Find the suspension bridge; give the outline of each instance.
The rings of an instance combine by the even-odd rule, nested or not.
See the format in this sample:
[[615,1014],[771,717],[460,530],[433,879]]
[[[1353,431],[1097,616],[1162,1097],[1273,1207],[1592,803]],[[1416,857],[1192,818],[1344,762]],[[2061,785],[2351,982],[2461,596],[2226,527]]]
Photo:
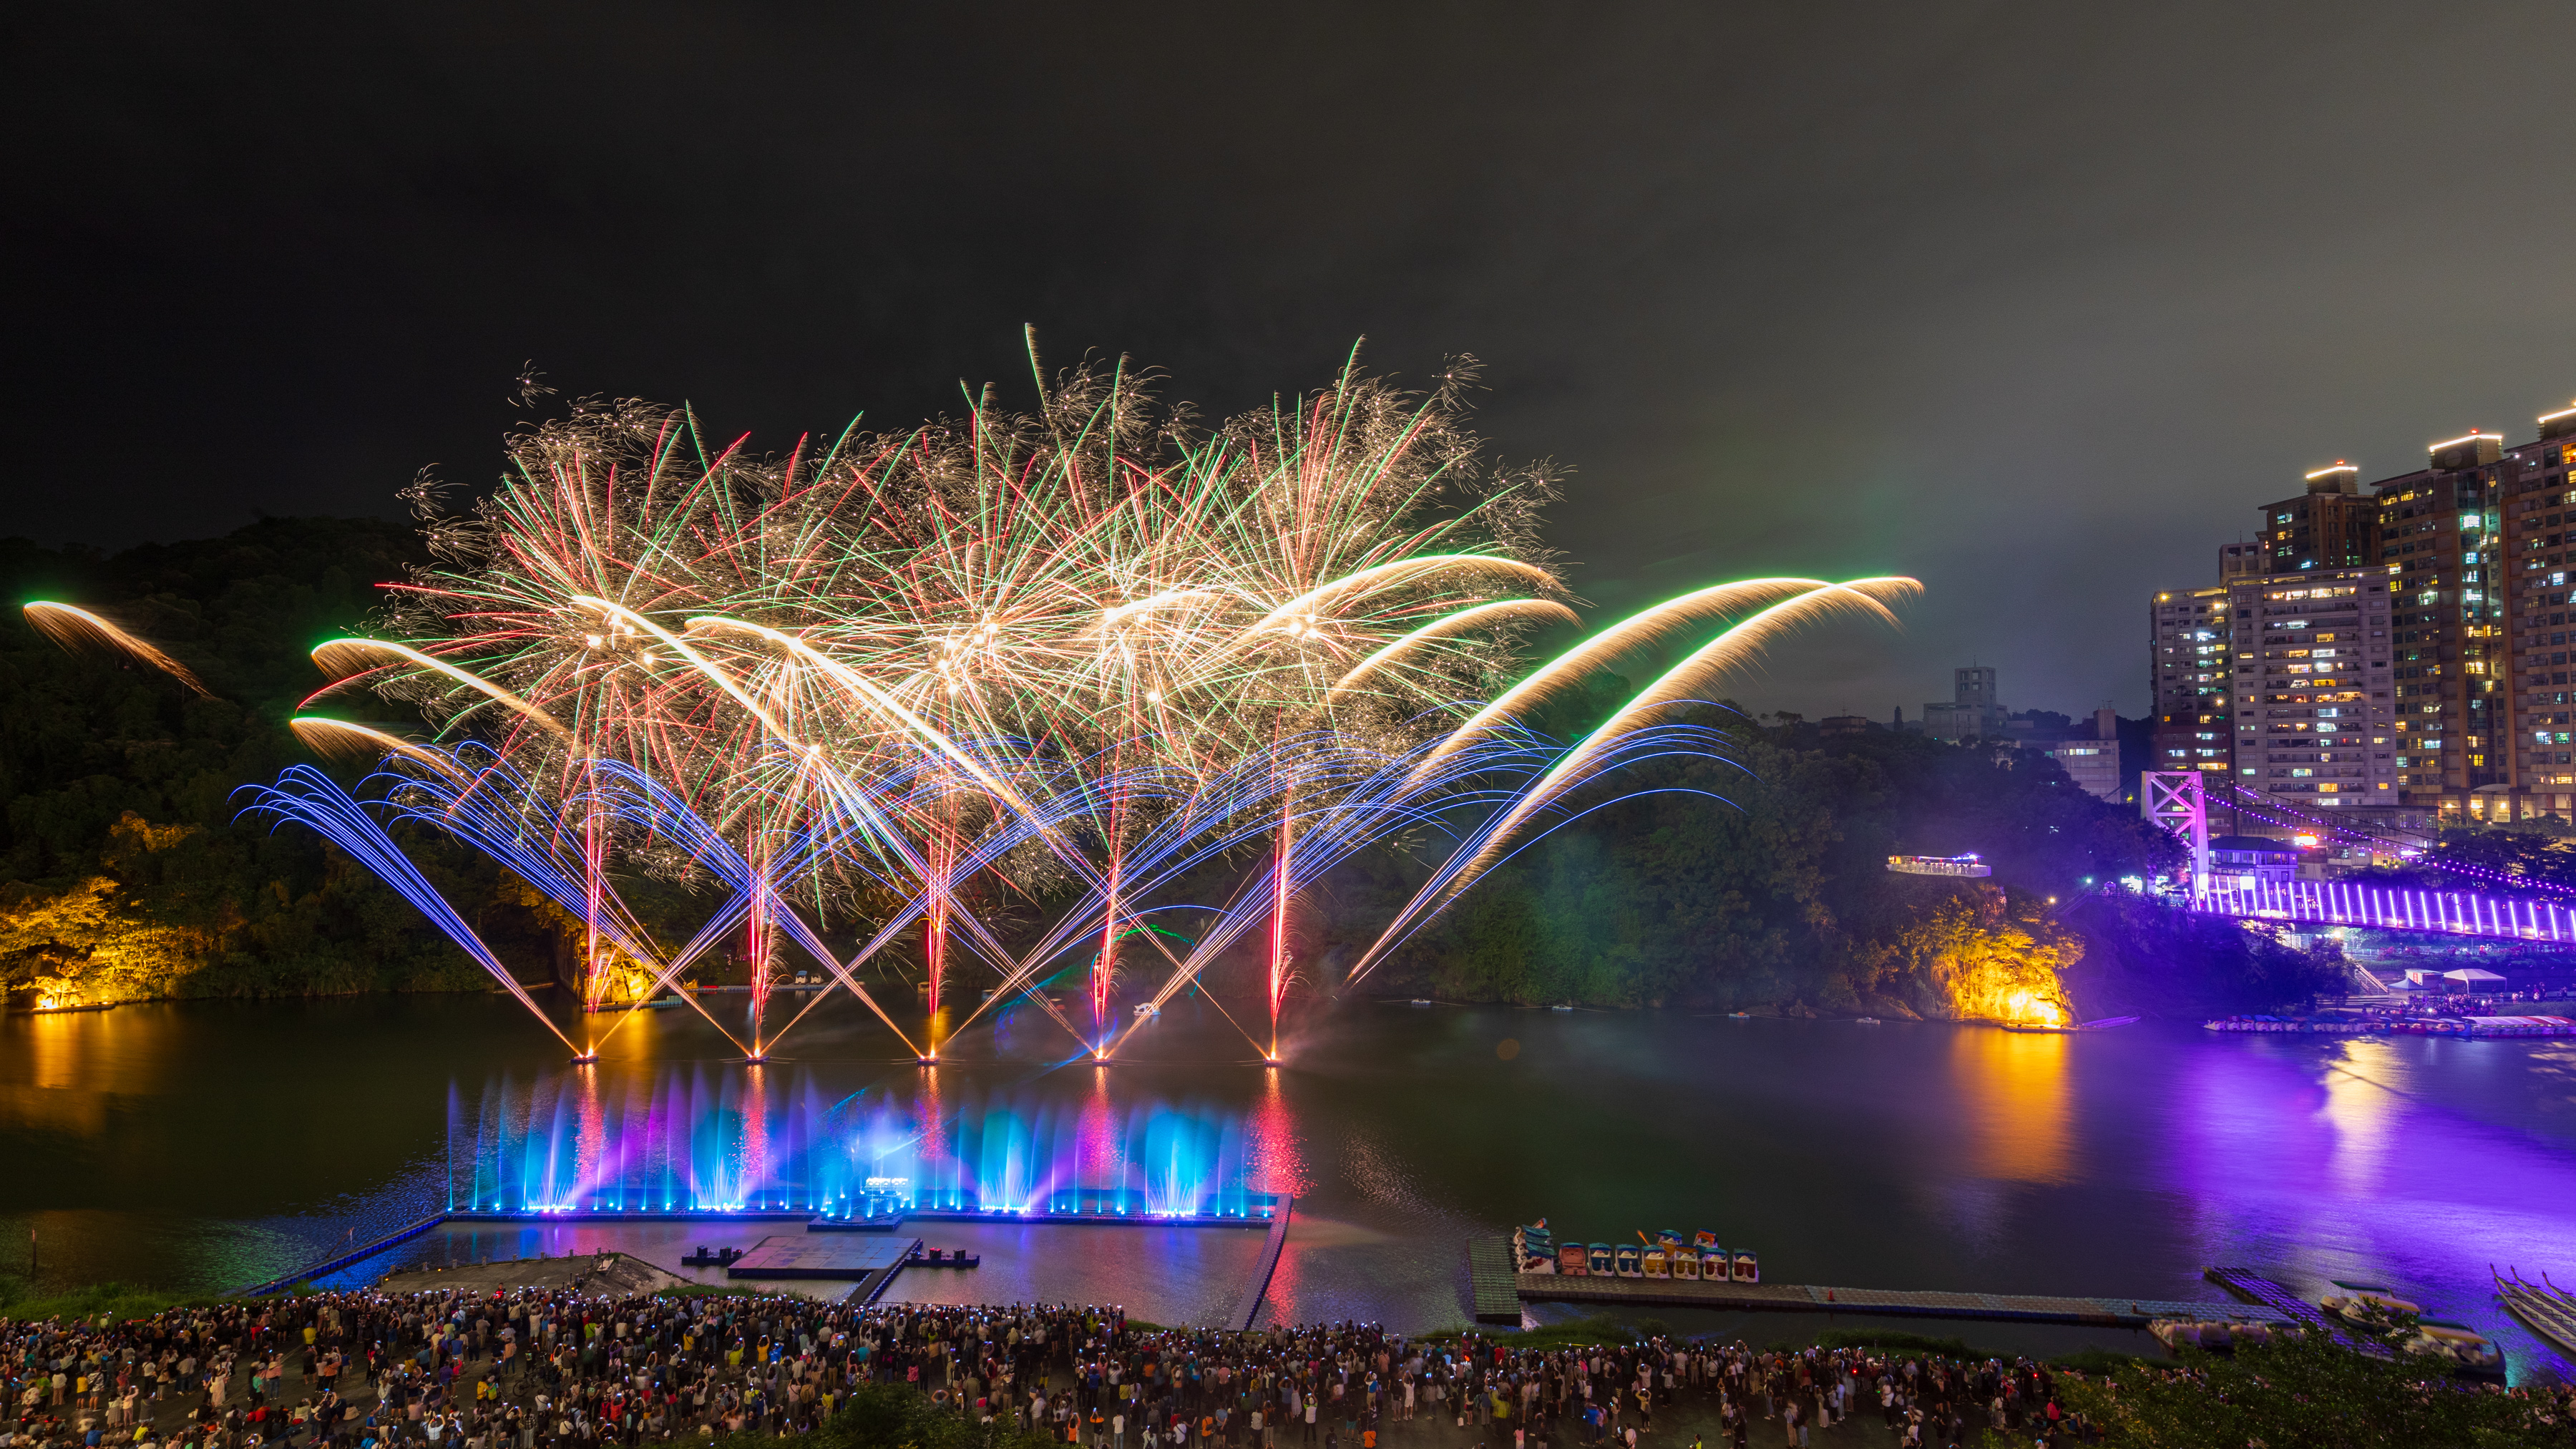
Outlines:
[[[2420,932],[2485,939],[2576,944],[2576,906],[2519,895],[2489,894],[2472,890],[2432,890],[2324,880],[2268,881],[2212,872],[2204,776],[2198,772],[2146,772],[2143,807],[2146,817],[2177,835],[2191,853],[2187,908],[2199,913],[2289,923]],[[2342,824],[2301,816],[2297,822],[2276,819],[2273,823],[2326,833],[2413,855],[2430,842],[2378,835]],[[2278,804],[2223,780],[2220,785],[2239,808],[2279,810]],[[2444,865],[2442,870],[2470,873],[2466,868]]]
[[2459,936],[2576,944],[2576,913],[2556,903],[2470,892],[2377,888],[2342,882],[2306,881],[2237,883],[2230,880],[2194,897],[2189,908],[2201,913],[2296,923],[2438,933]]

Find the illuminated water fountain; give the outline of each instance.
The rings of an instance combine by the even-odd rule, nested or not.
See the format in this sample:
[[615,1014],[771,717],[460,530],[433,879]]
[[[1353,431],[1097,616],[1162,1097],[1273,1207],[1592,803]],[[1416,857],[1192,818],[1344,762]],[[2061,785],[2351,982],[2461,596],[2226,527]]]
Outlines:
[[783,1086],[773,1070],[725,1070],[667,1068],[614,1089],[586,1071],[550,1076],[523,1088],[504,1078],[487,1085],[473,1109],[452,1093],[449,1129],[450,1212],[461,1217],[553,1218],[785,1214],[816,1219],[826,1226],[887,1222],[905,1215],[1260,1222],[1278,1201],[1259,1184],[1241,1112],[1212,1105],[1151,1100],[1115,1107],[1100,1095],[1070,1103],[1021,1089],[945,1101],[929,1093],[909,1101],[870,1091],[832,1099],[807,1074]]

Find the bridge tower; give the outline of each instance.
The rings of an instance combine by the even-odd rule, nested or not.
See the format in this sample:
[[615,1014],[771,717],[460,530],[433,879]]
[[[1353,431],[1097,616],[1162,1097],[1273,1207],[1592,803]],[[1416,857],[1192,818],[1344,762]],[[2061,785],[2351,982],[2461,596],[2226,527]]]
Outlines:
[[2195,899],[2207,897],[2211,887],[2209,834],[2203,775],[2200,771],[2143,771],[2142,814],[2151,822],[2182,837],[2190,852],[2190,890]]

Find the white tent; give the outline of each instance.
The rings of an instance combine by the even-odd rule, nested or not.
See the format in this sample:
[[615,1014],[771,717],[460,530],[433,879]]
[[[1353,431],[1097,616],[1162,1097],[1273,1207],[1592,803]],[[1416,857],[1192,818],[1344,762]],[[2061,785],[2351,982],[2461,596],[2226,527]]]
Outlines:
[[2443,973],[2443,980],[2460,982],[2467,987],[2474,988],[2485,983],[2503,983],[2507,978],[2499,974],[2476,968],[2464,968]]

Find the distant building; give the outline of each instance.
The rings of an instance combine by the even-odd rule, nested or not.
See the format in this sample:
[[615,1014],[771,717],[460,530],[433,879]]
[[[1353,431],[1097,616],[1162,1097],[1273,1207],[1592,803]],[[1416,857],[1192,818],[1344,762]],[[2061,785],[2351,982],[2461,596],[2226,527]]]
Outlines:
[[1881,727],[1874,721],[1864,716],[1850,715],[1837,715],[1822,718],[1818,725],[1820,734],[1827,736],[1858,734]]
[[2240,580],[2231,589],[2236,646],[2235,766],[2240,787],[2269,798],[2278,828],[2288,828],[2305,812],[2327,809],[2342,817],[2356,810],[2395,812],[2398,803],[2391,693],[2390,582],[2384,567],[2319,569]]
[[2306,473],[2304,494],[2261,507],[2262,527],[2257,536],[2265,544],[2265,573],[2303,572],[2318,568],[2356,567],[2375,559],[2379,508],[2377,499],[2361,496],[2356,466],[2340,462]]
[[2096,797],[2116,803],[2126,798],[2125,777],[2121,768],[2117,714],[2107,706],[2096,711],[2091,721],[2077,729],[2090,728],[2089,736],[2070,732],[2067,737],[2045,747],[2044,752],[2057,762],[2074,783]]
[[2076,785],[2098,798],[2115,802],[2121,800],[2125,793],[2117,739],[2107,741],[2065,740],[2047,746],[2043,752],[2056,761]]
[[2223,888],[2233,885],[2268,884],[2282,885],[2291,882],[2297,873],[2298,850],[2280,840],[2260,836],[2232,835],[2214,837],[2209,841],[2212,881]]
[[2151,698],[2149,767],[2152,771],[2199,770],[2227,776],[2234,770],[2231,699],[2234,646],[2229,588],[2160,591],[2151,598],[2149,632]]
[[[2461,817],[2486,810],[2490,788],[2502,794],[2512,779],[2506,668],[2508,652],[2508,587],[2523,581],[2512,571],[2503,537],[2509,493],[2523,490],[2522,457],[2502,468],[2501,436],[2475,431],[2428,447],[2428,467],[2373,484],[2381,525],[2377,562],[2384,571],[2392,598],[2395,792],[2406,806]],[[2494,801],[2509,817],[2511,800]]]
[[2004,738],[2008,732],[2007,714],[1998,699],[1996,668],[1989,666],[1967,666],[1954,669],[1954,696],[1951,702],[1928,702],[1923,711],[1924,733],[1942,742],[1956,743],[1969,738]]
[[[2364,766],[2363,775],[2282,776],[2316,784],[2309,806],[2357,781],[2371,809],[2403,810],[2402,823],[2576,816],[2576,581],[2576,404],[2540,415],[2531,441],[2510,446],[2499,432],[2476,428],[2429,445],[2415,469],[2362,485],[2358,468],[2344,461],[2308,473],[2301,494],[2264,506],[2255,542],[2221,547],[2218,589],[2165,591],[2151,605],[2151,767],[2224,770],[2232,781],[2270,784],[2272,767]],[[2324,714],[2272,716],[2271,709],[2316,708],[2319,686],[2293,687],[2291,644],[2252,636],[2291,632],[2251,626],[2290,622],[2208,607],[2222,593],[2353,570],[2376,572],[2388,599],[2384,625],[2373,626],[2367,604],[2381,596],[2364,586],[2363,645],[2386,644],[2385,668],[2366,650],[2359,671],[2334,670],[2337,694],[2356,676],[2364,698],[2329,703],[2365,706],[2364,760],[2273,761],[2274,724],[2306,722],[2311,740],[2323,734]],[[2229,758],[2218,745],[2244,756],[2258,739],[2265,759]],[[2347,754],[2339,714],[2336,749],[2309,752]]]

